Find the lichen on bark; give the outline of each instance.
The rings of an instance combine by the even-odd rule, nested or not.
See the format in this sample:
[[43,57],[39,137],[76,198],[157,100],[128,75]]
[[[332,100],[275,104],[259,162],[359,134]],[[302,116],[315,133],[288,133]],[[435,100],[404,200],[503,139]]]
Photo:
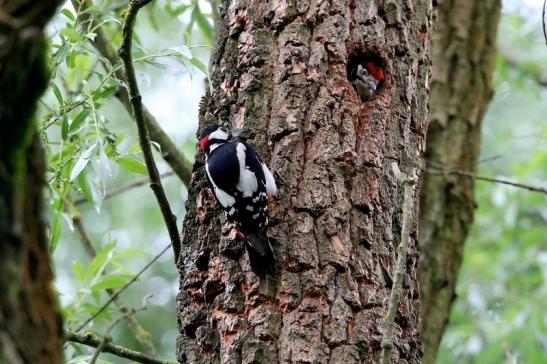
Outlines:
[[[188,197],[183,250],[180,260],[181,290],[178,299],[179,337],[176,354],[181,362],[198,363],[305,363],[376,362],[380,356],[382,335],[380,324],[387,308],[401,224],[402,188],[391,171],[391,165],[394,161],[404,173],[415,167],[419,170],[426,128],[429,63],[430,1],[364,3],[351,1],[258,1],[239,0],[225,2],[221,12],[218,46],[212,61],[212,91],[202,108],[200,127],[221,121],[251,130],[249,143],[256,147],[278,177],[279,193],[271,213],[270,235],[279,264],[278,274],[272,279],[262,282],[252,273],[240,243],[234,240],[228,228],[220,224],[219,213],[205,180],[202,155],[197,157]],[[402,298],[396,313],[393,363],[419,363],[421,356],[421,346],[418,333],[418,291],[416,281],[416,224],[413,220]],[[382,60],[386,76],[378,92],[371,101],[363,103],[347,78],[347,64],[353,55],[372,52]]]

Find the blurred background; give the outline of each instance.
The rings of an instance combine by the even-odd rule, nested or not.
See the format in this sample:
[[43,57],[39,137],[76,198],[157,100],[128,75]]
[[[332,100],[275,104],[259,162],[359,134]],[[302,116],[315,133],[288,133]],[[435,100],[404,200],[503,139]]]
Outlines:
[[[96,27],[83,22],[83,13],[100,18],[109,39],[117,46],[121,40],[118,31],[125,1],[103,0],[86,9],[78,2],[68,2],[47,29],[51,39],[52,66],[55,71],[48,93],[43,97],[40,108],[41,128],[49,159],[48,213],[57,285],[67,329],[75,329],[108,299],[105,289],[119,289],[170,242],[154,196],[145,182],[146,173],[139,149],[135,126],[130,116],[113,93],[119,82],[111,75],[118,65],[110,63],[88,43],[96,36]],[[503,185],[476,181],[477,211],[474,227],[467,242],[452,316],[441,346],[437,363],[547,363],[547,200],[544,195]],[[483,124],[481,159],[479,174],[546,186],[547,174],[547,48],[542,32],[540,0],[504,0],[498,35],[498,55],[494,80],[495,94]],[[135,32],[137,49],[134,55],[143,102],[180,149],[191,161],[195,152],[198,104],[207,87],[207,64],[213,45],[215,1],[180,1],[156,0],[140,13]],[[149,333],[160,357],[173,360],[177,328],[175,307],[179,278],[169,250],[120,297],[128,307],[139,308],[147,295],[146,310],[134,315]],[[185,212],[186,189],[175,176],[162,179],[180,228]],[[112,330],[113,342],[139,350],[140,346],[126,323],[122,322]],[[101,334],[119,313],[112,305],[86,328]],[[69,344],[65,349],[71,363],[87,362],[92,352],[85,347]],[[82,243],[86,239],[94,245],[97,256],[91,259]],[[170,170],[157,152],[155,158],[162,173]],[[122,363],[127,362],[103,353],[102,362]],[[129,185],[142,182],[141,186],[124,189]]]

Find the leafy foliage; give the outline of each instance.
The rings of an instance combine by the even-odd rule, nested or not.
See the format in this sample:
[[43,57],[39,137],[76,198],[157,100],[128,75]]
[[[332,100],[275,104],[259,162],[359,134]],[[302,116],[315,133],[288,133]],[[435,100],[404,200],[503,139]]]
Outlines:
[[[99,1],[75,0],[65,4],[49,28],[51,47],[50,66],[53,74],[48,92],[41,101],[40,131],[48,156],[47,190],[50,248],[56,262],[58,288],[60,292],[66,329],[74,330],[86,319],[95,314],[109,297],[107,290],[115,290],[126,284],[133,276],[168,240],[152,191],[136,190],[108,199],[111,190],[147,176],[131,115],[117,99],[117,92],[126,85],[117,75],[122,66],[119,60],[113,63],[93,45],[103,33],[115,49],[119,47],[123,12],[126,2],[111,0]],[[144,96],[151,95],[163,86],[153,81],[159,75],[167,73],[180,79],[186,76],[208,78],[207,61],[213,39],[213,16],[214,2],[169,0],[154,2],[142,11],[135,33],[134,59]],[[147,282],[137,285],[123,297],[128,307],[141,306],[141,298],[151,291],[158,296],[149,302],[149,310],[137,317],[145,329],[153,333],[154,343],[164,357],[173,355],[176,322],[173,318],[176,275],[175,266],[162,264],[152,268]],[[177,217],[182,220],[184,212],[183,201],[185,193],[179,182],[171,179],[167,184],[167,192],[175,204]],[[101,334],[108,323],[122,314],[112,305],[93,320],[91,329]],[[134,333],[122,324],[114,332],[116,342],[140,350]],[[88,362],[90,350],[74,344],[67,349],[68,360],[72,363]],[[186,147],[194,137],[190,128],[177,142],[191,157],[194,149]],[[85,242],[91,243],[95,256],[89,256],[80,241]],[[158,152],[156,159],[161,170],[167,169]],[[101,362],[121,362],[106,354]],[[74,225],[81,222],[85,232]],[[165,256],[163,260],[172,261],[172,257]],[[149,325],[152,321],[162,325]],[[203,92],[198,88],[193,93]]]

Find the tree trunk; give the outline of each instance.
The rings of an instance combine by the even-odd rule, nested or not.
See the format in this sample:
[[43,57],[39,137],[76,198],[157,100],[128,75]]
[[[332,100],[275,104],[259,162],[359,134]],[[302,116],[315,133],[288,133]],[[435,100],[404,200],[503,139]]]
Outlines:
[[[427,136],[426,158],[431,168],[439,167],[449,169],[456,169],[475,173],[479,155],[481,121],[492,95],[491,78],[495,62],[496,34],[501,5],[500,0],[459,0],[453,1],[441,0],[439,6],[435,32],[430,104],[430,124]],[[421,195],[420,218],[420,250],[419,276],[421,303],[421,335],[424,346],[424,363],[434,363],[437,351],[455,296],[456,281],[463,254],[463,245],[472,223],[475,205],[474,198],[474,181],[467,177],[456,175],[443,175],[425,174]]]
[[45,169],[44,153],[36,136],[33,116],[37,100],[45,88],[49,79],[45,61],[45,43],[42,32],[45,23],[53,14],[60,1],[43,1],[35,2],[6,0],[0,4],[0,90],[0,118],[2,130],[0,137],[0,290],[0,363],[18,364],[23,363],[62,363],[61,334],[61,321],[52,284],[53,276],[49,263],[48,243],[43,218],[44,208],[42,200]]
[[[179,261],[181,281],[178,309],[180,333],[177,345],[178,360],[191,363],[372,363],[380,358],[382,335],[380,326],[387,309],[401,228],[402,185],[395,178],[392,168],[394,162],[405,174],[421,170],[420,158],[425,144],[429,64],[429,39],[431,4],[429,0],[364,2],[347,0],[316,1],[294,0],[289,2],[236,0],[226,3],[221,15],[218,48],[212,59],[212,92],[202,104],[200,127],[226,121],[236,128],[245,127],[250,131],[249,143],[256,147],[278,177],[279,193],[271,213],[269,233],[279,263],[276,278],[260,282],[250,270],[247,257],[240,242],[235,240],[226,224],[220,226],[220,213],[206,184],[202,155],[197,158],[188,197],[183,251]],[[416,226],[413,222],[402,296],[395,320],[394,363],[419,363],[422,356],[418,330],[418,309]],[[384,67],[385,78],[371,101],[362,102],[348,80],[348,71],[367,58]]]

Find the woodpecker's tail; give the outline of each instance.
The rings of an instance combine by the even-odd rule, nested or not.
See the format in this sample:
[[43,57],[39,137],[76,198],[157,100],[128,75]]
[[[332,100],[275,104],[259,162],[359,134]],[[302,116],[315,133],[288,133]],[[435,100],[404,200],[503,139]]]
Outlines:
[[263,279],[268,275],[273,276],[275,272],[276,262],[271,245],[265,231],[259,231],[261,232],[245,233],[246,238],[245,245],[249,257],[251,268],[256,275]]

